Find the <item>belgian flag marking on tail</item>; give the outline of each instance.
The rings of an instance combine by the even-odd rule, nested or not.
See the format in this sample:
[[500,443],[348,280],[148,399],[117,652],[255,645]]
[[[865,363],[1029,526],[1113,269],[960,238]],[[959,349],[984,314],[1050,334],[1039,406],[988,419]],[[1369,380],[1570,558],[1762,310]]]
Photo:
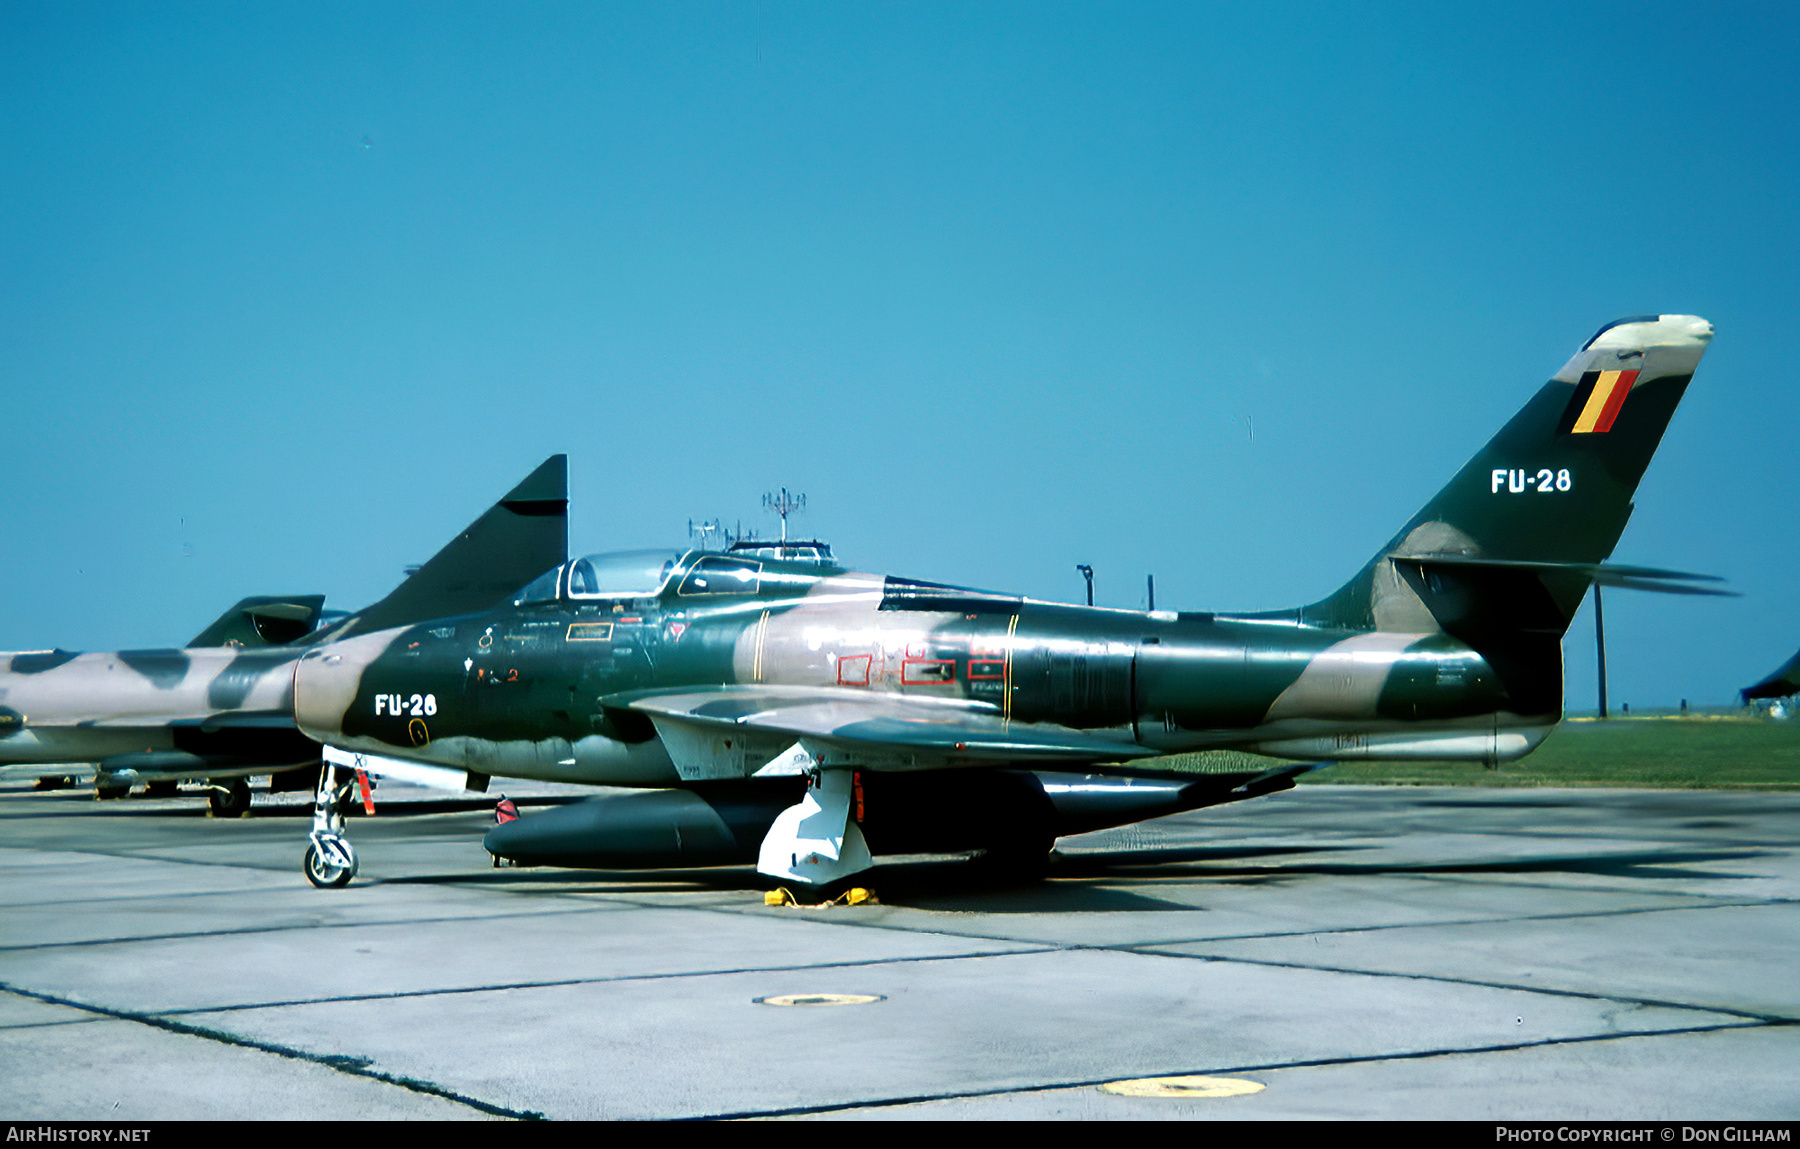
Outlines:
[[1639,374],[1638,369],[1617,371],[1590,371],[1583,373],[1558,428],[1559,433],[1577,434],[1604,433],[1610,430]]

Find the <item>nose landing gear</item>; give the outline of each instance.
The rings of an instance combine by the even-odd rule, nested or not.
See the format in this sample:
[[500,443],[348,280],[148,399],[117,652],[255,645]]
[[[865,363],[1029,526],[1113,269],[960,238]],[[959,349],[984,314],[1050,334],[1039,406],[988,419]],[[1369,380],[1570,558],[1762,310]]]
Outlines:
[[322,767],[316,793],[312,827],[303,861],[303,869],[309,882],[317,888],[340,888],[348,884],[357,872],[357,861],[351,845],[343,835],[344,823],[342,807],[349,797],[356,777],[355,770],[326,761]]

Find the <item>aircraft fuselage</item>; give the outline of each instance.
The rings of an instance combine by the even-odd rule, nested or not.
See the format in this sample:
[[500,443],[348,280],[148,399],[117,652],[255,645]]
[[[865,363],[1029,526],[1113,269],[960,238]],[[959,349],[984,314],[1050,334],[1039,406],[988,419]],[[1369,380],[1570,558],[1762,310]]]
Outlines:
[[[332,745],[481,773],[595,783],[660,786],[695,780],[646,714],[632,708],[633,694],[750,684],[801,690],[810,706],[841,706],[845,723],[864,721],[884,697],[926,715],[893,719],[929,723],[923,701],[1019,736],[1015,761],[1034,759],[1038,744],[1058,746],[1055,761],[1117,761],[1191,750],[1235,747],[1293,759],[1424,757],[1498,761],[1528,753],[1560,717],[1560,661],[1544,669],[1555,678],[1554,705],[1520,713],[1501,678],[1477,651],[1444,633],[1369,632],[1307,625],[1297,612],[1259,616],[1127,611],[1056,604],[866,574],[765,560],[734,593],[692,593],[695,571],[730,560],[698,552],[685,555],[655,596],[582,602],[569,596],[367,635],[306,655],[296,678],[296,716],[304,732]],[[951,745],[899,746],[855,763],[889,771],[996,762],[1001,752]],[[759,735],[753,721],[743,724],[739,746],[711,748],[731,759],[703,777],[747,777],[794,740]]]
[[263,772],[317,760],[317,746],[293,730],[291,721],[294,648],[250,649],[229,646],[86,653],[57,650],[0,655],[0,764],[79,762],[109,763],[125,757],[145,779],[245,773],[254,764]]

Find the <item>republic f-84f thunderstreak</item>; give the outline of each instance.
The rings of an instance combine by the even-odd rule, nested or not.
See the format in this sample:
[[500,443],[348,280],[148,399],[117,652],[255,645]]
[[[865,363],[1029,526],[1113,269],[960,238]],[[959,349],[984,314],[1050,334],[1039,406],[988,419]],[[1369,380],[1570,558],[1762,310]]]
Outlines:
[[[487,849],[516,862],[629,868],[753,861],[769,878],[819,887],[845,882],[883,853],[980,851],[1027,866],[1043,859],[1058,836],[1282,790],[1318,762],[1429,757],[1495,764],[1529,754],[1560,721],[1563,701],[1561,637],[1592,583],[1707,594],[1680,572],[1606,564],[1632,510],[1632,496],[1714,331],[1702,318],[1668,315],[1631,318],[1606,325],[1358,573],[1330,596],[1292,610],[1239,614],[1098,609],[868,573],[765,553],[646,551],[584,556],[547,571],[506,602],[486,611],[359,633],[309,649],[297,665],[294,700],[298,728],[327,747],[305,870],[316,885],[347,883],[356,867],[337,812],[357,771],[438,769],[642,788],[506,822],[487,834]],[[1151,778],[1128,763],[1173,752],[1237,748],[1281,762],[1221,754],[1216,772]]]

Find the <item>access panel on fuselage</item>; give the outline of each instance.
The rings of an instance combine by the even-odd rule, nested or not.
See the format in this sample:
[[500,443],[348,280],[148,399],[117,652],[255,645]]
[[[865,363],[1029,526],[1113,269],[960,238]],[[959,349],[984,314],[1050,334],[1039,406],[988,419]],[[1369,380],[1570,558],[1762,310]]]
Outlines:
[[1077,730],[1128,726],[1134,718],[1132,692],[1134,649],[1130,644],[1111,640],[1037,639],[1026,637],[1017,642],[1013,653],[1013,683],[1015,690],[1012,717],[1019,720],[1051,722]]
[[1192,741],[1183,733],[1255,726],[1267,711],[1268,699],[1263,691],[1253,689],[1247,669],[1245,646],[1227,639],[1195,634],[1170,633],[1139,643],[1134,671],[1134,711],[1138,741],[1145,746],[1178,749]]

